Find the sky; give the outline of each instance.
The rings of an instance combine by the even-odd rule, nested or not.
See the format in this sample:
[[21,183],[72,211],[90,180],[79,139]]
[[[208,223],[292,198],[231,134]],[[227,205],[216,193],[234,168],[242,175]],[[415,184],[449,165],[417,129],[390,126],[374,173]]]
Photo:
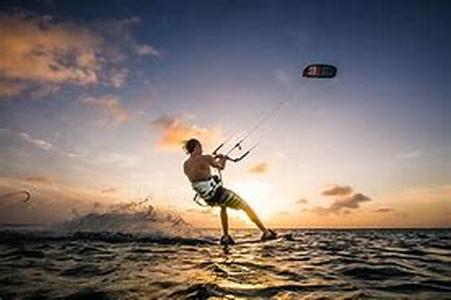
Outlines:
[[[177,211],[195,227],[218,227],[217,210],[199,207],[192,201],[193,193],[181,167],[186,157],[181,147],[182,140],[192,137],[200,138],[207,153],[227,138],[231,138],[228,147],[270,110],[278,109],[244,141],[244,151],[258,142],[257,147],[240,164],[227,163],[223,183],[242,196],[271,227],[451,227],[451,74],[451,3],[443,1],[213,1],[0,1],[0,223],[48,223],[60,221],[91,210],[146,198],[156,206]],[[308,79],[300,77],[303,67],[311,63],[327,63],[338,67],[337,77],[331,79]],[[232,226],[252,226],[242,213],[232,212]],[[33,195],[26,204],[15,192],[24,190]]]

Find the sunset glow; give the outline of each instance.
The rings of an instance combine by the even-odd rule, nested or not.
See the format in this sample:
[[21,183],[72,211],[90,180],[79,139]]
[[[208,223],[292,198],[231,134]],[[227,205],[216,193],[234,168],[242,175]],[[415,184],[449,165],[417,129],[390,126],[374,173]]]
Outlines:
[[[222,2],[217,6],[205,0],[176,10],[170,3],[131,5],[118,1],[106,9],[94,9],[86,2],[77,6],[61,3],[5,7],[0,14],[0,152],[2,164],[0,171],[0,223],[54,223],[94,209],[149,198],[154,206],[176,211],[190,223],[200,227],[218,227],[218,211],[199,207],[192,201],[193,191],[181,168],[186,156],[181,148],[183,140],[194,136],[202,140],[206,154],[229,137],[237,137],[249,130],[268,110],[284,98],[284,104],[243,142],[243,149],[230,155],[239,155],[258,142],[256,149],[240,163],[229,162],[224,172],[224,185],[236,191],[273,227],[451,227],[451,187],[450,36],[444,29],[450,27],[450,19],[439,5],[415,2],[409,11],[398,3],[389,11],[381,10],[375,2],[346,4],[349,13],[337,14],[340,2],[323,5],[299,2],[265,5]],[[338,66],[337,77],[329,79],[309,79],[300,76],[306,64],[322,62]],[[232,213],[231,227],[251,226],[242,213]],[[32,194],[28,204],[8,194],[25,190]],[[232,145],[233,138],[224,149]]]

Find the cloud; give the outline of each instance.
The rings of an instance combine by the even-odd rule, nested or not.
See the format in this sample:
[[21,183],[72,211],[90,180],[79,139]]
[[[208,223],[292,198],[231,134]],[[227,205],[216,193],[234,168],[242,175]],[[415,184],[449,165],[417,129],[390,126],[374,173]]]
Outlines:
[[277,214],[275,215],[284,216],[289,216],[291,213],[288,211],[280,211],[275,213]]
[[122,68],[124,69],[116,70],[112,70],[112,71],[109,77],[109,83],[113,86],[117,88],[119,88],[123,86],[125,84],[129,71],[127,68]]
[[421,156],[422,156],[423,152],[421,151],[423,150],[418,149],[414,150],[407,152],[399,153],[395,155],[396,159],[403,160],[408,160],[417,158]]
[[193,137],[198,138],[204,145],[211,146],[219,141],[221,137],[221,131],[217,128],[203,128],[193,124],[191,124],[182,119],[168,116],[162,116],[151,122],[151,126],[160,129],[161,134],[156,141],[156,148],[163,151],[180,151],[184,140],[186,140]]
[[332,211],[338,211],[343,208],[355,209],[358,208],[360,203],[369,201],[372,199],[367,196],[361,193],[357,193],[353,195],[348,197],[347,197],[335,200],[333,204],[328,208]]
[[395,210],[396,209],[385,207],[380,207],[382,208],[375,209],[374,212],[379,213],[383,213],[394,212]]
[[17,140],[25,141],[27,145],[31,145],[32,146],[49,152],[53,154],[56,154],[71,158],[76,158],[77,156],[75,153],[67,152],[59,148],[47,140],[37,138],[25,132],[20,132],[12,129],[6,128],[0,128],[0,139],[4,134],[7,139],[10,138]]
[[25,181],[29,182],[40,183],[46,184],[50,184],[54,182],[53,178],[49,176],[30,176],[32,177],[27,177],[26,176]]
[[105,153],[96,159],[96,163],[107,164],[111,164],[124,168],[131,168],[136,166],[137,164],[137,159],[136,157],[118,153]]
[[34,14],[12,14],[0,13],[0,26],[3,30],[0,36],[0,96],[13,97],[30,90],[39,89],[41,85],[58,85],[68,84],[76,86],[87,86],[101,84],[119,87],[123,85],[127,77],[128,71],[122,66],[131,55],[137,56],[148,55],[155,56],[159,54],[154,47],[144,44],[138,44],[133,38],[131,33],[133,26],[140,23],[140,19],[134,17],[117,20],[98,21],[91,23],[80,23],[61,21],[47,15],[41,16]]
[[52,149],[55,147],[49,142],[41,139],[37,139],[32,137],[28,134],[29,133],[21,132],[17,134],[21,139],[43,150],[47,150],[47,151]]
[[298,204],[302,204],[301,205],[309,203],[308,202],[308,200],[303,198],[299,199],[294,203]]
[[101,190],[101,194],[112,194],[116,193],[119,189],[114,187],[109,187],[111,188],[106,188]]
[[149,45],[143,44],[139,45],[134,45],[134,49],[137,54],[142,56],[147,55],[158,56],[159,54],[157,50],[153,47]]
[[268,168],[268,164],[265,162],[260,162],[255,164],[248,169],[249,171],[250,172],[256,174],[261,174],[267,172]]
[[320,215],[327,215],[331,213],[335,214],[339,214],[344,208],[349,210],[354,209],[358,209],[361,203],[371,201],[371,198],[361,193],[357,193],[350,196],[345,197],[337,199],[327,208],[321,207],[316,207],[312,209],[312,213],[313,212]]
[[322,195],[327,196],[347,195],[353,192],[352,188],[349,186],[345,186],[335,185],[325,189],[322,193]]
[[4,29],[0,38],[0,48],[2,52],[0,59],[0,73],[3,78],[14,80],[28,80],[59,83],[69,82],[78,85],[84,85],[97,82],[100,65],[96,52],[102,43],[102,38],[86,28],[69,23],[51,23],[40,17],[19,15],[14,16],[2,14],[0,18],[0,28]]
[[111,95],[106,95],[101,97],[86,97],[81,99],[80,102],[85,105],[95,108],[99,113],[100,118],[99,121],[99,125],[108,127],[112,126],[116,126],[126,122],[130,119],[130,114],[124,109],[117,96]]
[[41,99],[49,96],[56,93],[60,88],[60,86],[55,84],[40,84],[40,85],[30,90],[30,98],[33,99]]

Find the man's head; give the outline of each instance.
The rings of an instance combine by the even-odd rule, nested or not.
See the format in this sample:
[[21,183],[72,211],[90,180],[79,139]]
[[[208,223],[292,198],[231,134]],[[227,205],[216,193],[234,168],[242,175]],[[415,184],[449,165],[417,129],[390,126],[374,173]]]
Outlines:
[[187,154],[192,154],[196,152],[200,154],[202,153],[202,146],[199,140],[195,139],[196,138],[192,138],[184,142],[184,149]]

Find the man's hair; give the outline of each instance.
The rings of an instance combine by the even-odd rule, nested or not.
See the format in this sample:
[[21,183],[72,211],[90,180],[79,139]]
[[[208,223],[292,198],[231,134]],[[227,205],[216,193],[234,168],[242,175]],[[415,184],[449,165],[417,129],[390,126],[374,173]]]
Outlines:
[[191,154],[194,150],[197,145],[201,146],[201,145],[200,141],[194,138],[192,138],[190,139],[185,141],[183,147],[185,151],[187,154]]

